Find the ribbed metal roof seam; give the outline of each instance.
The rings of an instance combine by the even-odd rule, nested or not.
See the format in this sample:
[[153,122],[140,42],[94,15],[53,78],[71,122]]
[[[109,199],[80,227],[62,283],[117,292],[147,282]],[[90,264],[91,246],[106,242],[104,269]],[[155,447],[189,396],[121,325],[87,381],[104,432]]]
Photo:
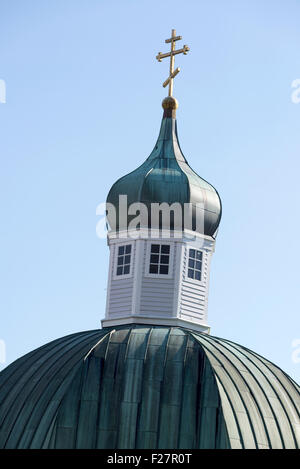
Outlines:
[[[20,370],[24,364],[23,362],[20,367],[19,360],[18,360],[11,365],[11,368],[14,372],[14,381],[6,394],[5,398],[15,402],[22,393],[24,393],[24,390],[28,384],[32,382],[34,375],[38,374],[39,370],[43,368],[46,361],[53,356],[57,357],[57,347],[59,352],[65,353],[66,346],[73,344],[74,340],[78,338],[77,334],[72,334],[72,336],[67,336],[67,344],[65,344],[63,338],[49,343],[49,354],[48,349],[44,346],[35,350],[33,355],[31,355],[29,363],[25,361],[26,365],[26,369],[25,374],[28,374],[28,377],[25,383],[20,384],[20,382],[17,378]],[[3,415],[2,421],[0,422],[2,427],[7,417],[7,414],[11,411],[11,407],[8,407],[7,411]],[[31,368],[37,360],[41,360],[41,358],[43,359],[37,368]],[[79,335],[84,339],[86,337],[86,333]],[[2,406],[6,403],[4,399],[1,404]],[[48,368],[47,367],[44,373],[46,373]],[[46,349],[46,353],[42,353],[45,351]],[[15,365],[17,367],[15,370]],[[24,374],[21,375],[24,377]]]
[[[34,357],[35,362],[40,357],[44,357],[44,351],[46,348],[47,353],[54,349],[61,344],[65,348],[65,343],[68,338],[71,342],[74,337],[78,335],[78,333],[74,333],[64,337],[60,338],[41,346],[16,360],[10,365],[1,372],[0,387],[0,392],[10,378],[16,379],[16,374],[19,370],[19,369],[23,367],[24,363],[28,363],[29,360]],[[82,331],[81,335],[85,335],[87,333]],[[8,393],[10,392],[11,388],[9,388]],[[11,387],[15,386],[13,383]],[[0,401],[4,403],[4,400]],[[5,398],[7,394],[3,397]]]
[[[75,336],[72,342],[75,342],[72,346],[70,351],[80,345],[80,349],[75,353],[78,357],[77,362],[79,362],[82,358],[81,351],[85,349],[87,345],[92,339],[87,332],[84,337],[80,336],[81,341],[77,341]],[[58,360],[52,361],[44,372],[42,376],[39,377],[39,381],[33,386],[31,392],[39,386],[44,379],[44,377],[49,371],[52,368],[57,364]],[[6,445],[9,441],[11,433],[17,422],[21,416],[26,402],[24,402],[20,410],[16,416],[10,430],[9,435],[6,441]],[[31,413],[29,414],[25,424],[23,427],[23,433],[19,435],[17,446],[27,430],[27,426],[35,409],[33,406]],[[66,365],[69,362],[74,358],[74,354],[66,361],[62,361],[60,368],[56,372],[54,376],[60,372]],[[59,387],[53,390],[53,393],[48,401],[49,402],[59,389]],[[62,358],[65,354],[65,349],[63,349],[60,358]],[[95,334],[96,337],[99,333],[99,330]],[[35,370],[35,374],[38,374],[38,370]],[[46,393],[49,389],[46,385]],[[62,379],[62,384],[66,380]],[[39,427],[40,421],[37,426],[37,428]],[[56,359],[58,354],[55,354]]]
[[[297,437],[294,430],[293,423],[287,411],[286,407],[283,403],[281,397],[282,393],[283,392],[279,393],[266,374],[263,373],[262,367],[255,363],[253,356],[266,368],[269,373],[273,375],[277,382],[281,387],[284,393],[286,393],[289,398],[289,404],[296,408],[293,398],[289,394],[286,388],[283,384],[279,378],[279,376],[275,375],[271,367],[273,364],[257,354],[252,352],[251,350],[247,349],[248,354],[247,355],[242,351],[246,349],[245,348],[236,344],[231,345],[247,358],[257,369],[258,373],[262,374],[277,397],[279,403],[284,414],[285,414],[290,427],[291,433],[293,437],[296,449],[298,446]],[[276,415],[276,410],[272,405],[271,407],[276,417],[276,422],[280,429],[280,433],[283,441],[283,445],[285,446],[284,439],[285,432],[280,426],[281,420],[280,416]],[[287,382],[290,382],[289,377],[284,374]],[[226,340],[226,344],[230,344],[230,341]],[[281,373],[283,376],[283,373],[280,369],[276,367]],[[221,338],[217,340],[222,341]]]
[[[72,368],[69,372],[62,380],[59,385],[54,388],[52,392],[48,397],[46,402],[44,404],[44,409],[47,409],[54,396],[63,388],[65,387],[67,392],[68,387],[72,381],[77,368]],[[94,338],[92,339],[88,333],[84,340],[76,343],[72,348],[81,347],[76,352],[76,361],[74,367],[78,366],[82,360],[82,353]],[[54,373],[53,378],[61,372],[66,366],[69,363],[74,359],[74,355],[67,360],[61,362],[59,369],[55,370],[55,375]],[[34,406],[26,421],[24,428],[26,429],[30,423],[33,415],[36,410]],[[41,421],[43,418],[43,414],[39,408],[40,412],[40,418],[35,428],[41,428]],[[44,398],[48,395],[50,388],[49,386],[46,386],[45,391],[42,396]],[[45,372],[44,374],[34,388],[37,388],[44,378]],[[57,361],[51,364],[47,371],[56,366]],[[18,444],[23,440],[24,434],[19,436]],[[29,446],[30,447],[32,441],[33,435],[30,439]],[[99,332],[94,335],[98,336]],[[64,355],[63,353],[61,359]],[[39,399],[39,403],[41,402]]]
[[[231,362],[242,378],[256,404],[258,410],[261,417],[261,421],[264,427],[267,438],[271,448],[272,446],[272,439],[268,429],[266,423],[260,404],[257,398],[255,393],[243,374],[239,372],[238,368]],[[237,360],[239,360],[243,366],[247,369],[251,376],[255,381],[257,385],[262,391],[269,405],[269,409],[270,409],[273,415],[278,431],[281,441],[281,442],[284,447],[284,443],[281,430],[278,423],[275,412],[269,399],[267,395],[264,390],[263,386],[260,385],[259,381],[251,371],[246,365],[244,361],[240,360],[237,355],[233,354]],[[220,352],[221,354],[228,358],[221,349]],[[225,347],[221,341],[220,346]],[[229,352],[234,353],[227,348],[226,348]]]
[[[206,345],[202,343],[201,336],[201,344],[205,350],[207,356],[210,362],[209,354],[211,354],[215,359],[220,364],[226,375],[230,381],[234,386],[230,389],[235,389],[237,394],[238,395],[243,406],[244,412],[247,415],[249,426],[251,429],[252,438],[254,441],[257,449],[258,444],[255,431],[254,430],[252,419],[250,415],[248,407],[246,404],[244,397],[240,391],[237,384],[222,362]],[[241,434],[244,447],[248,447],[249,442],[245,442],[245,436],[247,436],[247,432],[246,434],[243,433],[244,429],[240,422],[238,418],[239,411],[232,405],[232,407],[239,423],[240,433]],[[223,381],[221,374],[212,364],[212,368],[218,377],[219,381],[222,382],[224,390],[228,391],[227,390],[227,386]],[[226,392],[227,396],[230,402],[232,402],[232,398],[230,396],[229,392]],[[233,369],[234,367],[231,361],[226,357],[227,360],[229,361]],[[196,333],[194,337],[197,337]],[[213,343],[211,345],[215,347]]]

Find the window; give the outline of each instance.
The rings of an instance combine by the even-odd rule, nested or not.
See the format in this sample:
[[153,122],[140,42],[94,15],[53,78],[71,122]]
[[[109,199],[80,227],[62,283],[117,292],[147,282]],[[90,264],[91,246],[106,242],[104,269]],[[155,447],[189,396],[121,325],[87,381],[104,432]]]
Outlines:
[[131,254],[132,245],[124,245],[118,247],[117,264],[116,276],[126,275],[130,274]]
[[150,259],[149,274],[168,275],[170,266],[170,245],[152,244],[151,245]]
[[154,240],[151,240],[151,242],[147,244],[146,258],[145,269],[145,277],[151,277],[172,278],[173,270],[173,257],[174,248],[173,244],[169,243],[168,241],[162,242]]
[[201,281],[202,267],[202,263],[203,255],[202,251],[200,251],[193,249],[189,249],[188,268],[188,277],[195,280],[200,281]]

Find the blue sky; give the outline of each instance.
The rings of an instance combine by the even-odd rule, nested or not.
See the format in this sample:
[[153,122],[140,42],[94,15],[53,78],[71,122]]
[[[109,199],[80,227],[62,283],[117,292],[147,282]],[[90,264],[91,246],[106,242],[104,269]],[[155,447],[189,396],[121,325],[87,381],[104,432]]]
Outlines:
[[168,75],[168,63],[155,61],[156,52],[166,50],[165,40],[174,27],[191,49],[188,55],[175,59],[182,71],[175,80],[174,93],[179,102],[177,116],[180,142],[185,156],[194,170],[218,189],[223,203],[223,212],[211,274],[209,306],[209,320],[213,334],[230,339],[253,349],[277,364],[299,382],[300,364],[291,358],[300,356],[292,342],[300,339],[299,267],[300,263],[299,232],[299,149],[300,105],[292,102],[292,81],[300,77],[300,2],[268,0],[157,1],[43,0],[2,0],[0,8],[0,79],[6,82],[6,103],[0,103],[1,206],[0,337],[6,343],[6,365],[25,353],[51,340],[73,332],[98,328],[104,315],[108,264],[107,241],[96,238],[96,206],[105,200],[108,190],[116,179],[137,167],[151,152],[158,134],[162,114],[161,103],[167,92],[160,86]]

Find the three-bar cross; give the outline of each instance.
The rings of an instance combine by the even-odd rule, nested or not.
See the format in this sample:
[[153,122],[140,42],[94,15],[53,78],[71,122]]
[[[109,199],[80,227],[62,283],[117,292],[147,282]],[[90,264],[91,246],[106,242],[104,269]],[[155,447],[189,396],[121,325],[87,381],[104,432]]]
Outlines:
[[174,71],[175,55],[182,53],[186,55],[189,50],[190,50],[188,46],[184,45],[182,49],[175,50],[175,42],[182,39],[182,36],[176,36],[176,30],[172,29],[172,37],[165,40],[165,43],[171,43],[171,52],[162,54],[164,53],[159,52],[156,58],[160,63],[163,58],[170,57],[170,74],[167,80],[163,83],[163,87],[169,86],[169,96],[173,96],[173,80],[180,70],[178,66]]

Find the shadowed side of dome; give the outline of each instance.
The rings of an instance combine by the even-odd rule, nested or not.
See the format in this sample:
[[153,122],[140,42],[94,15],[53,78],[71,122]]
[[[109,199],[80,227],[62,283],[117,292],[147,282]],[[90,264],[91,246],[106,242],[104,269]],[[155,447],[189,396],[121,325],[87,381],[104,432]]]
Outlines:
[[299,387],[279,369],[266,360],[245,348],[227,341],[177,327],[132,325],[86,332],[72,335],[50,343],[16,361],[0,374],[0,448],[128,448],[296,448],[299,444]]
[[231,448],[252,448],[293,449],[300,448],[300,387],[278,367],[264,358],[247,348],[227,340],[196,333],[191,333],[202,346],[213,368],[222,403],[222,408],[228,431]]

